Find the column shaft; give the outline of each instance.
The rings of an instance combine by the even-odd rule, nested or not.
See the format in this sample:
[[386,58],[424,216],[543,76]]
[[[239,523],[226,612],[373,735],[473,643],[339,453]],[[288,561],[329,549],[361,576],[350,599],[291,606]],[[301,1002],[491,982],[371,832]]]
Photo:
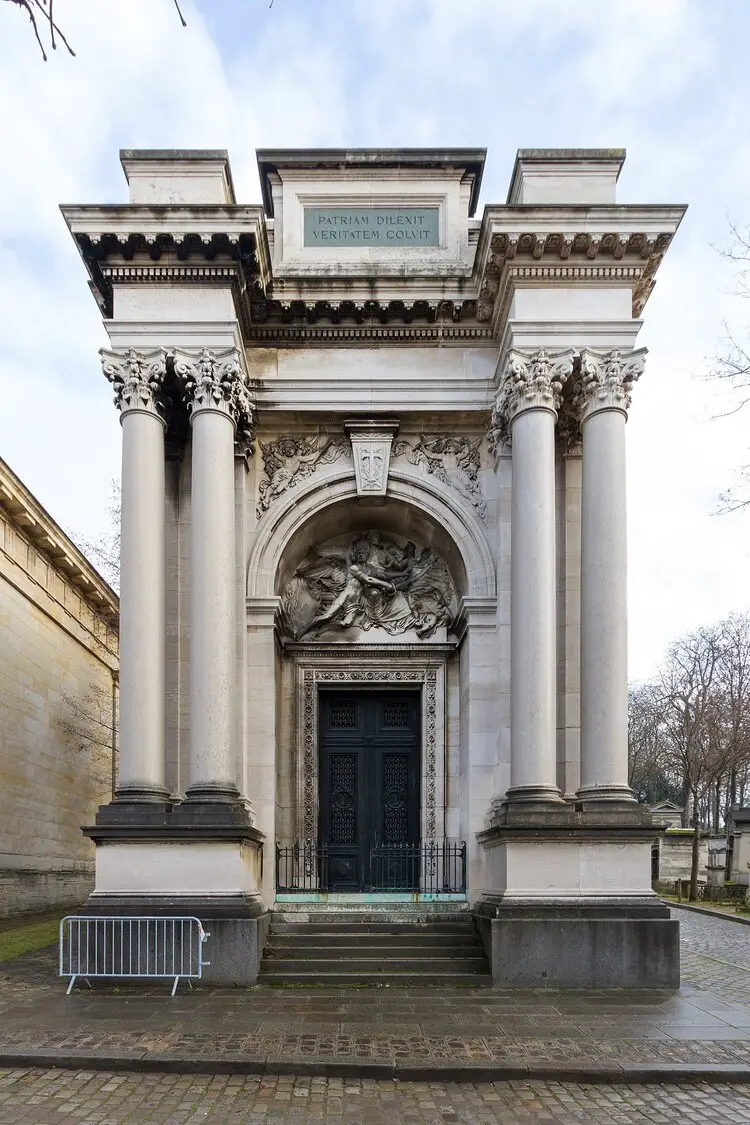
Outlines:
[[135,410],[124,412],[122,417],[121,552],[120,591],[120,741],[118,797],[130,798],[166,797],[164,740],[165,720],[165,501],[164,424],[157,414]]
[[508,799],[545,800],[560,798],[556,783],[555,521],[554,410],[536,407],[517,414],[512,423],[511,605],[511,782]]
[[581,610],[581,797],[605,799],[633,799],[628,786],[627,573],[625,414],[622,409],[603,409],[583,420]]
[[190,798],[230,800],[236,797],[234,688],[236,659],[235,591],[234,424],[227,410],[195,407],[192,418],[191,579],[190,682]]

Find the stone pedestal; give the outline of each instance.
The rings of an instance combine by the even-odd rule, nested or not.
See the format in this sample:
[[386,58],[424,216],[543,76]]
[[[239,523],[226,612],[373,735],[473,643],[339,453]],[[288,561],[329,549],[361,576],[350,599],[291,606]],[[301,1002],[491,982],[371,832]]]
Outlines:
[[651,848],[656,833],[646,809],[577,812],[571,804],[540,813],[508,804],[492,826],[478,837],[486,850],[490,888],[474,909],[496,983],[506,987],[631,988],[675,988],[679,986],[679,926],[651,888]]
[[239,805],[186,802],[145,807],[108,805],[101,808],[96,823],[82,831],[96,843],[96,888],[86,903],[86,912],[107,915],[186,915],[198,917],[211,937],[205,955],[211,963],[202,977],[207,984],[247,986],[255,983],[269,918],[260,892],[264,835],[251,827],[244,809]]

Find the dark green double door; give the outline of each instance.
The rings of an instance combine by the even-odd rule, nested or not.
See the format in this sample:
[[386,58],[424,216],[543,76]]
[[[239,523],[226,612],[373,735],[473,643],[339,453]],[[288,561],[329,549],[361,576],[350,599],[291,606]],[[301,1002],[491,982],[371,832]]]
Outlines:
[[403,890],[418,879],[419,807],[420,696],[418,692],[349,692],[322,692],[320,698],[320,809],[321,875],[324,888],[331,891]]

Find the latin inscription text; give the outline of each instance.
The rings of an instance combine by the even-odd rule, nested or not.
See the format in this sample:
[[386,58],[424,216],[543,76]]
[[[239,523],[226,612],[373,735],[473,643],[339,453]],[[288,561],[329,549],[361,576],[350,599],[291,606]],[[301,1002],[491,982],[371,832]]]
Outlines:
[[386,247],[425,246],[439,246],[438,207],[348,207],[306,207],[304,211],[304,245],[335,248],[344,245],[378,245]]

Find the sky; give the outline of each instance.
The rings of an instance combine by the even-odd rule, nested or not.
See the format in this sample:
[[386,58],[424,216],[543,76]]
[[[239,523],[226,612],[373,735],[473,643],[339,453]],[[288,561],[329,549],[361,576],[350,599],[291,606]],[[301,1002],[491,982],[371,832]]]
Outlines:
[[516,149],[531,147],[626,147],[628,155],[618,186],[619,203],[687,203],[690,209],[659,271],[639,342],[650,349],[646,371],[636,388],[628,429],[630,675],[641,680],[653,674],[670,640],[750,604],[750,512],[718,515],[719,497],[749,460],[750,410],[726,416],[735,403],[725,389],[705,377],[728,329],[741,338],[750,327],[750,300],[737,296],[734,268],[719,251],[731,244],[730,223],[750,225],[750,74],[745,55],[750,33],[750,4],[739,0],[354,0],[180,0],[188,27],[183,30],[171,0],[58,0],[54,11],[77,56],[57,50],[45,65],[20,8],[0,2],[0,454],[65,529],[92,540],[107,530],[110,483],[119,474],[119,421],[97,355],[106,340],[81,261],[59,213],[59,203],[122,203],[128,196],[118,157],[119,148],[228,148],[239,201],[260,202],[255,147],[366,146],[480,146],[489,149],[480,204],[504,203]]

